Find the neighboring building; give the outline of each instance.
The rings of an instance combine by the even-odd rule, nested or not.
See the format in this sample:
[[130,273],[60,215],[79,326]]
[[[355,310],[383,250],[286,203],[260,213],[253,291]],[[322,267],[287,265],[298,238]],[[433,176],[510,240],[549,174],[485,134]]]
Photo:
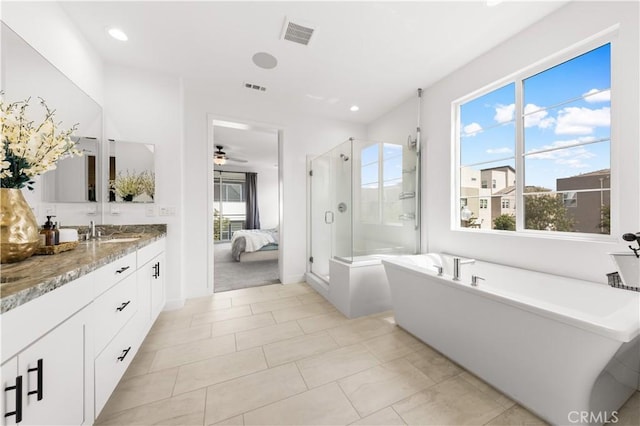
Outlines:
[[557,191],[563,193],[564,204],[568,211],[575,221],[574,228],[575,232],[582,232],[593,233],[598,231],[602,233],[609,233],[608,226],[604,225],[605,220],[608,216],[608,209],[610,205],[610,168],[556,180]]
[[478,170],[466,167],[461,169],[461,186],[460,190],[461,208],[466,208],[471,211],[473,220],[467,222],[463,221],[461,226],[485,229],[492,229],[494,219],[503,214],[515,215],[515,182],[516,178],[515,171],[510,165]]

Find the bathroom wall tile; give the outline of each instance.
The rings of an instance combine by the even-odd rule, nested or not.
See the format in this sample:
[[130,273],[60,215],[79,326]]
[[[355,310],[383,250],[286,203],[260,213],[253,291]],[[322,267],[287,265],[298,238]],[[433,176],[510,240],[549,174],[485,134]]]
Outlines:
[[339,348],[333,339],[325,332],[321,332],[311,335],[305,335],[269,344],[262,346],[269,366],[274,366],[283,364],[333,350]]
[[340,346],[345,346],[360,342],[394,331],[397,328],[393,325],[376,318],[368,317],[364,317],[364,318],[351,321],[344,325],[327,330]]
[[212,323],[212,335],[217,336],[249,330],[276,324],[270,312],[266,312],[266,313],[244,317]]
[[236,342],[238,350],[242,350],[292,338],[303,334],[303,332],[299,325],[294,321],[262,327],[258,329],[250,330],[236,333]]
[[467,371],[465,371],[458,376],[459,377],[467,381],[473,385],[479,390],[505,408],[509,408],[513,406],[515,402],[487,383],[481,379]]
[[393,407],[408,425],[476,425],[486,423],[505,411],[503,407],[491,399],[465,380],[456,377],[445,382],[435,385],[393,405]]
[[349,319],[339,312],[335,311],[329,313],[296,320],[307,335],[318,331],[336,327],[348,323]]
[[285,322],[318,315],[333,311],[336,309],[330,304],[326,302],[319,303],[307,304],[273,311],[272,313],[277,323],[281,323]]
[[125,380],[121,380],[116,389],[106,404],[102,411],[105,416],[115,412],[121,411],[170,397],[177,377],[178,369],[169,369],[157,372],[135,377]]
[[235,337],[232,333],[228,335],[220,336],[161,349],[157,352],[149,370],[156,371],[167,368],[176,367],[190,363],[234,352],[236,351]]
[[150,334],[145,339],[140,349],[142,351],[153,351],[185,343],[192,342],[199,340],[207,339],[211,337],[211,325],[202,325],[204,326],[193,327],[181,330],[175,330]]
[[301,303],[296,296],[292,296],[290,297],[282,298],[269,301],[263,302],[254,303],[250,305],[253,314],[257,314],[291,307],[301,305]]
[[391,407],[387,407],[362,419],[351,424],[353,426],[403,426],[406,424],[398,414]]
[[209,323],[253,315],[250,306],[240,306],[236,307],[226,308],[193,315],[191,326],[196,326]]
[[252,374],[212,386],[208,388],[205,420],[206,424],[216,423],[220,421],[272,403],[307,390],[306,386],[295,364],[291,363]]
[[179,367],[175,387],[173,391],[174,395],[215,384],[266,369],[267,365],[261,348],[248,349],[249,350],[232,353],[189,364]]
[[422,372],[438,383],[458,375],[463,371],[463,369],[434,350],[427,346],[421,346],[421,348],[404,358],[408,361]]
[[245,425],[334,425],[347,424],[357,420],[359,416],[335,382],[288,398],[244,414]]
[[303,359],[296,362],[308,386],[313,388],[367,369],[379,364],[376,359],[362,344],[357,344],[335,350],[319,355]]
[[[549,424],[519,405],[514,405],[496,417],[486,424],[488,426],[523,426],[546,425]],[[634,425],[640,424],[640,423],[634,423]]]
[[[203,424],[205,404],[206,389],[200,389],[195,391],[160,400],[156,402],[143,405],[110,415],[104,413],[96,420],[96,425],[121,425],[162,424],[171,424],[172,419],[181,418],[181,424]],[[189,416],[188,419],[182,416]]]
[[385,362],[405,356],[413,353],[412,345],[418,341],[415,338],[400,329],[397,329],[392,332],[364,341],[363,343],[371,352],[377,358],[382,362]]
[[383,364],[339,380],[338,383],[361,416],[367,416],[379,410],[418,392],[435,384],[431,379],[421,373],[406,360],[400,359]]

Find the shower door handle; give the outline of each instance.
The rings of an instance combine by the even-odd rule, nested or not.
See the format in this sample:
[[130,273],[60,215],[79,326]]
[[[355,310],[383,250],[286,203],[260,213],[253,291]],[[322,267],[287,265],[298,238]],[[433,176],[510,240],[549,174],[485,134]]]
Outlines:
[[331,211],[325,211],[325,217],[324,217],[326,225],[327,224],[332,224],[334,221],[334,213]]

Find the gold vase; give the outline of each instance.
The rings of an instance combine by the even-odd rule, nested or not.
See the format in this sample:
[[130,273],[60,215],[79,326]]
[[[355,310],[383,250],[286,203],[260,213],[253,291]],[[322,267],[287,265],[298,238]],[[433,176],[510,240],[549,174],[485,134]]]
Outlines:
[[16,262],[30,257],[35,251],[39,244],[39,228],[35,217],[24,197],[22,191],[18,189],[0,188],[0,263],[7,263]]

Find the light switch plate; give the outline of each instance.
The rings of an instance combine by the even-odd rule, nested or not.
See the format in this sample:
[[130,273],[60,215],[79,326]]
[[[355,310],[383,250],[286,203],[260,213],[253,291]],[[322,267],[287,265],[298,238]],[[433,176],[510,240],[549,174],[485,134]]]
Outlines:
[[119,215],[120,213],[120,208],[118,205],[112,204],[110,207],[110,214],[113,215]]
[[156,215],[156,211],[155,206],[151,205],[148,206],[147,205],[145,210],[147,218],[148,217],[155,217]]

